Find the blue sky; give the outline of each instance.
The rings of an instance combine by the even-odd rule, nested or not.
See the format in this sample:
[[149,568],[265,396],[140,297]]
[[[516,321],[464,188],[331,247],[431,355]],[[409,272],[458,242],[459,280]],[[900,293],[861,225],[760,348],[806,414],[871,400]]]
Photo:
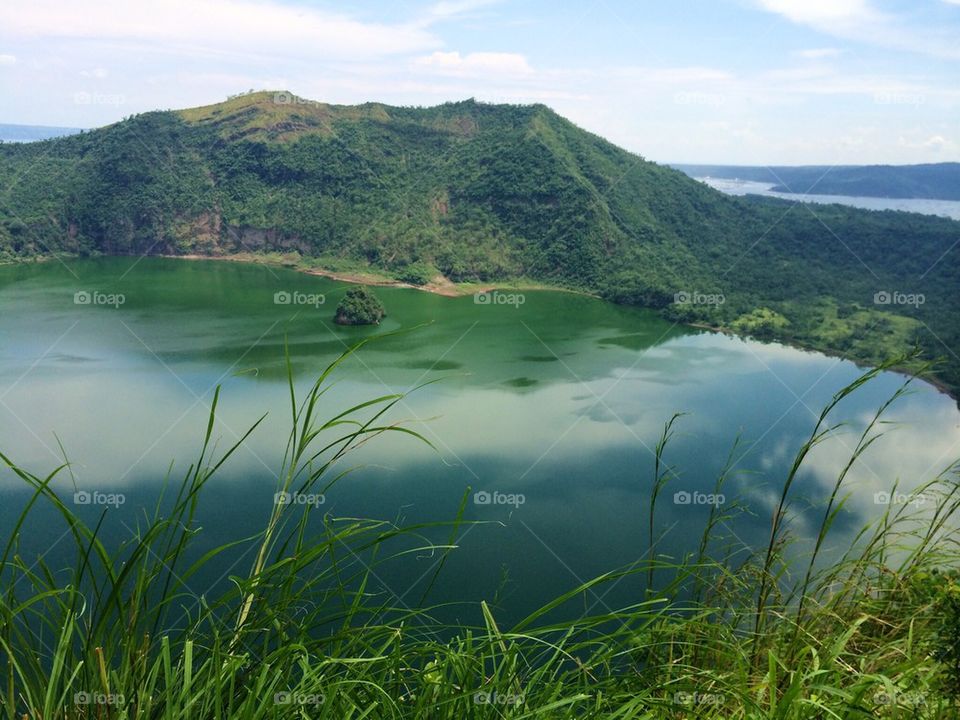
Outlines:
[[469,97],[496,102],[543,102],[587,129],[656,161],[761,164],[903,163],[960,160],[960,0],[883,1],[879,0],[583,0],[575,2],[460,0],[341,3],[285,0],[5,0],[0,9],[0,122],[93,127],[145,110],[205,105],[246,89],[288,89],[303,97],[335,103],[374,101],[405,105],[430,105]]

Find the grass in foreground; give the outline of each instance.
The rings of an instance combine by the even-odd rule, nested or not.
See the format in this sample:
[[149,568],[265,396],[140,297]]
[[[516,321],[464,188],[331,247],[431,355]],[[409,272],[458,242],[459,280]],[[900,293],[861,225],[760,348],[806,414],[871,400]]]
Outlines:
[[[445,625],[433,618],[430,606],[396,608],[368,589],[372,571],[391,560],[392,539],[422,537],[425,527],[399,528],[379,521],[325,517],[319,535],[310,530],[308,510],[278,503],[256,539],[258,552],[250,570],[227,590],[184,611],[187,581],[231,545],[187,561],[197,530],[194,517],[203,488],[241,443],[217,457],[210,456],[216,397],[198,458],[180,483],[172,510],[147,516],[122,550],[108,548],[99,538],[103,521],[88,528],[51,487],[64,466],[41,478],[0,457],[33,492],[15,527],[9,528],[0,568],[0,715],[13,718],[219,718],[703,718],[960,718],[960,593],[955,515],[960,500],[954,466],[915,490],[927,499],[923,506],[895,505],[862,531],[843,560],[829,565],[816,561],[847,498],[846,475],[881,434],[883,406],[863,432],[825,505],[812,552],[790,562],[789,509],[798,472],[809,452],[839,430],[829,413],[882,367],[838,392],[821,416],[781,487],[768,545],[752,555],[711,556],[712,536],[723,516],[718,508],[710,515],[697,551],[676,561],[660,556],[596,578],[548,604],[512,627],[502,627],[486,602],[479,603],[483,622],[475,627]],[[291,429],[277,492],[321,492],[343,478],[342,459],[355,447],[383,433],[419,434],[384,418],[404,395],[387,394],[323,419],[319,413],[332,374],[353,349],[326,368],[303,400],[297,401],[290,372]],[[76,561],[65,579],[62,569],[33,564],[18,554],[18,540],[38,503],[52,503],[73,534]],[[648,578],[648,592],[629,607],[572,621],[552,621],[554,611],[630,573]],[[657,448],[650,523],[656,513],[656,498],[672,471],[663,460],[677,417],[667,423]],[[430,544],[419,549],[451,553],[453,544]],[[354,553],[374,559],[358,570]],[[462,517],[432,527],[456,529]]]

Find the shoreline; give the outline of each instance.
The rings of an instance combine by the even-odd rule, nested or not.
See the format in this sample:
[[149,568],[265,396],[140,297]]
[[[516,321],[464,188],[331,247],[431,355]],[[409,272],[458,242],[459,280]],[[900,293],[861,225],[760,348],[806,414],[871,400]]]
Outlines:
[[[381,287],[395,287],[419,290],[447,297],[461,297],[477,293],[486,293],[498,289],[538,291],[566,292],[603,300],[599,295],[566,288],[533,284],[527,285],[492,284],[474,285],[453,283],[445,278],[445,283],[432,282],[423,286],[419,286],[372,273],[337,271],[305,267],[294,262],[285,262],[281,259],[273,261],[268,257],[242,253],[228,256],[207,256],[195,254],[181,255],[160,255],[167,258],[198,260],[212,259],[275,265],[305,273],[339,281]],[[828,348],[819,348],[796,340],[772,339],[782,345],[852,362],[859,368],[876,367],[876,362],[857,359]],[[956,396],[950,386],[934,376],[922,376],[914,374],[907,368],[894,366],[889,370],[911,377],[928,384],[938,392],[951,399],[960,407],[960,392]],[[733,337],[744,339],[751,337],[722,326],[713,326],[703,323],[679,323],[683,326],[720,333]]]
[[495,290],[564,292],[602,300],[598,295],[583,291],[540,283],[529,282],[471,283],[455,283],[440,275],[423,285],[413,284],[371,272],[330,270],[318,267],[310,267],[291,260],[284,260],[281,255],[274,258],[250,253],[239,253],[231,255],[206,255],[194,254],[172,255],[165,254],[149,256],[170,259],[228,261],[280,267],[302,273],[342,282],[378,287],[411,289],[451,298],[487,293]]
[[[761,339],[738,333],[724,326],[714,326],[703,323],[683,323],[689,327],[719,333],[732,337],[743,339],[749,339],[755,342],[774,342],[784,346],[800,350],[804,352],[817,353],[828,357],[842,359],[850,362],[860,369],[877,367],[878,363],[871,361],[854,358],[833,349],[816,347],[796,340],[788,341],[784,339]],[[950,386],[935,376],[922,376],[916,374],[906,367],[900,366],[891,366],[888,371],[907,376],[930,385],[939,393],[951,399],[960,407],[960,395],[954,395]]]
[[323,277],[334,280],[377,287],[394,287],[420,290],[447,297],[458,297],[467,293],[457,291],[455,284],[449,282],[449,287],[440,283],[419,286],[372,273],[337,271],[307,267],[291,261],[285,261],[281,258],[274,259],[241,253],[232,255],[207,255],[193,254],[173,255],[165,254],[153,256],[167,259],[190,260],[204,260],[227,261],[274,266],[296,271],[305,274]]
[[[165,254],[146,256],[180,260],[201,260],[224,261],[280,267],[302,273],[337,281],[376,287],[411,289],[451,298],[461,297],[498,290],[563,292],[603,300],[599,295],[583,291],[537,283],[458,283],[454,283],[441,275],[423,286],[405,282],[374,273],[358,271],[339,271],[306,266],[290,257],[286,259],[280,254],[272,256],[249,253],[239,253],[231,255],[205,255],[190,253],[178,255]],[[877,367],[877,362],[851,357],[833,349],[813,346],[800,341],[774,338],[769,341],[806,352],[818,353],[828,357],[839,358],[854,363],[858,368]],[[955,396],[954,389],[935,376],[922,376],[914,374],[909,368],[895,366],[888,370],[914,378],[931,386],[939,393],[951,399],[960,407],[960,390]],[[726,327],[699,323],[676,323],[686,327],[718,333],[742,339],[749,339],[749,335],[740,334]],[[52,260],[51,256],[39,255],[30,258],[31,263]],[[24,261],[15,259],[0,265],[14,265]],[[751,338],[760,343],[768,340]]]

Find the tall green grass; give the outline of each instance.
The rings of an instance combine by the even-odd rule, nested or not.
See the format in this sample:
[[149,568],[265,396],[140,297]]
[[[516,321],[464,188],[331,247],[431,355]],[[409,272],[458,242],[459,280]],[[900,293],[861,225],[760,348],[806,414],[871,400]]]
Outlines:
[[[803,555],[788,522],[798,474],[810,452],[842,429],[832,418],[844,399],[883,370],[881,366],[837,393],[819,418],[780,487],[767,544],[748,555],[717,550],[716,530],[739,512],[736,504],[712,509],[695,552],[678,559],[661,554],[654,531],[656,500],[674,470],[664,461],[680,416],[669,419],[655,453],[648,552],[634,564],[583,583],[507,628],[485,602],[480,602],[477,626],[443,624],[426,600],[444,565],[441,561],[417,607],[393,605],[371,589],[375,570],[400,554],[428,550],[446,557],[462,524],[466,495],[457,516],[429,526],[400,527],[374,520],[325,517],[318,532],[306,508],[276,503],[264,529],[197,556],[196,509],[205,486],[247,437],[217,456],[211,450],[218,391],[197,459],[181,479],[170,502],[143,518],[122,548],[109,547],[100,539],[104,517],[91,527],[83,523],[53,488],[66,465],[41,478],[0,454],[0,459],[33,493],[7,537],[0,567],[0,712],[7,718],[132,718],[178,720],[189,718],[651,718],[960,718],[960,596],[955,516],[960,499],[954,466],[921,484],[924,506],[894,505],[862,530],[840,560],[820,562],[834,523],[849,497],[848,473],[883,433],[884,404],[862,432],[824,505],[814,545]],[[291,428],[277,492],[323,492],[345,477],[344,458],[355,448],[385,433],[401,433],[426,443],[417,430],[387,419],[404,394],[388,394],[326,416],[321,412],[332,374],[356,347],[328,366],[301,400],[288,369]],[[54,506],[70,530],[74,560],[70,568],[33,564],[17,550],[40,503]],[[557,612],[629,575],[646,580],[647,592],[630,606],[573,620],[556,620]],[[203,569],[241,544],[257,543],[250,570],[215,595],[194,597],[187,584]],[[429,533],[450,532],[445,545],[419,540]],[[736,455],[732,452],[715,488],[723,489]]]

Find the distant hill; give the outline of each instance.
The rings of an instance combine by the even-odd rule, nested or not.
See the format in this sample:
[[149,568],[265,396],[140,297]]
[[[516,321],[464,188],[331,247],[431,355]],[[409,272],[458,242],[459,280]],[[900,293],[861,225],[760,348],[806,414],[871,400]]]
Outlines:
[[42,142],[0,145],[0,259],[15,259],[56,252],[85,255],[206,254],[272,251],[288,252],[315,266],[362,268],[415,283],[528,281],[595,293],[613,301],[654,307],[676,321],[720,327],[757,337],[779,339],[873,363],[918,343],[929,357],[948,357],[939,378],[960,389],[960,361],[951,348],[960,348],[960,251],[951,251],[960,236],[960,222],[899,212],[871,212],[831,205],[814,207],[767,198],[726,196],[676,170],[649,162],[575,126],[543,105],[495,105],[466,101],[421,108],[381,105],[338,106],[305,100],[287,93],[260,92],[189,110],[145,113],[104,128]]
[[779,192],[893,198],[920,198],[944,200],[960,200],[960,163],[945,163],[911,165],[829,166],[774,166],[768,167],[676,164],[672,166],[693,177],[708,177],[747,180],[774,184],[773,190]]
[[78,128],[31,125],[7,124],[0,123],[0,142],[29,142],[48,139],[83,132]]

